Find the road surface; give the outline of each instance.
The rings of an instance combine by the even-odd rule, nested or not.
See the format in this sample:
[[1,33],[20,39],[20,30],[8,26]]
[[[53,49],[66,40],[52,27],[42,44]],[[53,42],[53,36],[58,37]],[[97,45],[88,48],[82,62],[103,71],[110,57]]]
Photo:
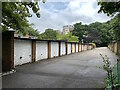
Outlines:
[[116,59],[119,58],[106,47],[101,47],[103,48],[98,48],[91,50],[73,54],[60,57],[52,59],[46,60],[39,62],[31,64],[28,64],[16,67],[17,72],[13,74],[8,74],[10,75],[3,76],[3,88],[104,88],[105,84],[103,83],[105,82],[104,78],[105,78],[107,74],[106,73],[102,68],[103,63],[102,60],[101,56],[99,54],[107,55],[110,59],[111,60],[111,64],[114,65],[116,63]]

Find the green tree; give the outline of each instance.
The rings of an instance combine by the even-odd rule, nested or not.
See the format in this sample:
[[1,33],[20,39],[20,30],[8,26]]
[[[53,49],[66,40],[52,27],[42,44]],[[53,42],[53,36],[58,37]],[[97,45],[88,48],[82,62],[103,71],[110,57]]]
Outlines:
[[112,16],[116,14],[118,12],[120,12],[120,1],[116,2],[102,2],[102,0],[99,2],[98,1],[98,5],[100,5],[101,6],[98,12],[99,13],[103,12],[107,14],[108,16]]
[[27,18],[27,17],[31,17],[32,15],[29,10],[30,10],[30,8],[32,9],[33,13],[35,13],[38,18],[40,18],[40,16],[39,9],[40,9],[38,5],[38,2],[2,2],[2,25],[3,31],[8,30],[8,27],[13,29],[16,30],[20,30],[22,32],[23,29],[24,31],[24,27],[30,26],[29,25]]
[[38,38],[45,40],[57,40],[57,32],[55,30],[51,29],[46,29],[44,33],[40,34],[40,37]]
[[57,40],[65,40],[69,42],[78,42],[79,41],[77,36],[73,36],[71,31],[70,33],[66,34],[58,34],[57,32]]
[[85,43],[89,42],[93,42],[96,43],[97,46],[108,46],[106,45],[115,39],[115,37],[113,33],[113,29],[112,31],[111,27],[113,20],[111,23],[111,19],[109,22],[103,23],[98,22],[92,23],[88,25],[81,25],[81,23],[77,24],[79,23],[75,24],[74,30],[73,31],[74,35],[78,36],[81,42],[81,40],[82,38]]
[[102,2],[98,2],[98,5],[100,5],[100,9],[99,9],[98,13],[104,12],[105,13],[109,16],[113,16],[117,14],[118,15],[114,18],[118,18],[116,20],[116,22],[114,22],[112,26],[113,26],[114,31],[116,35],[116,39],[120,39],[120,1],[114,2],[104,2],[100,1]]
[[81,40],[82,42],[82,38],[83,40],[86,35],[88,27],[87,25],[82,25],[81,21],[80,23],[78,23],[74,24],[74,30],[72,31],[73,35],[77,36],[80,42]]
[[33,27],[32,28],[33,24],[29,24],[28,26],[23,27],[23,30],[22,31],[20,30],[15,31],[15,35],[16,34],[24,36],[27,34],[29,34],[31,36],[39,37],[39,32],[36,28],[36,31]]

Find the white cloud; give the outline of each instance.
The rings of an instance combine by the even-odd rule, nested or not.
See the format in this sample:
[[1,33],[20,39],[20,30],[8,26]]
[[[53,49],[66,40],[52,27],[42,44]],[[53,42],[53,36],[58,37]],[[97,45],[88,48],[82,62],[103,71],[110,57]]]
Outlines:
[[[40,4],[41,12],[40,10],[41,16],[41,18],[39,19],[34,16],[36,15],[33,15],[33,17],[29,19],[30,22],[35,24],[36,28],[39,28],[37,29],[41,31],[39,32],[45,32],[43,31],[47,28],[59,29],[62,29],[63,26],[69,24],[73,24],[77,22],[81,22],[85,24],[89,24],[96,21],[102,22],[106,21],[111,18],[108,17],[104,14],[99,14],[97,13],[99,9],[99,6],[98,6],[96,1],[94,0],[93,0],[90,2],[87,0],[86,0],[82,2],[80,1],[82,0],[70,0],[72,1],[68,2],[66,6],[63,6],[64,3],[63,3],[57,4],[53,2],[51,3],[47,2],[46,4]],[[57,7],[61,4],[61,8],[64,7],[63,9],[57,9]],[[46,6],[47,5],[49,6]]]

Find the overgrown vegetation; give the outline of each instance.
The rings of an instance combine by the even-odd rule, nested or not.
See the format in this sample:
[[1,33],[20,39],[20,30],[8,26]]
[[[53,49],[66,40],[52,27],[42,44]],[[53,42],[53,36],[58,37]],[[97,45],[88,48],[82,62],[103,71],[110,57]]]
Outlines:
[[79,37],[79,41],[83,41],[82,40],[85,42],[91,42],[96,43],[97,46],[107,46],[107,44],[115,40],[117,40],[120,34],[120,26],[115,26],[118,25],[120,22],[120,21],[118,21],[119,18],[119,14],[117,15],[112,19],[104,23],[97,22],[89,24],[90,25],[83,25],[81,22],[79,23],[74,24],[74,30],[72,31],[73,35],[74,35]]
[[74,24],[73,36],[74,35],[79,37],[79,41],[83,41],[82,40],[85,42],[95,42],[97,46],[105,46],[109,43],[115,40],[116,40],[120,39],[120,1],[112,2],[104,2],[101,0],[102,1],[98,2],[98,4],[100,7],[100,8],[98,12],[98,13],[102,13],[102,12],[108,15],[109,16],[113,17],[114,15],[114,18],[109,21],[108,21],[104,23],[97,22],[89,24],[90,25],[82,25],[81,21],[80,23],[78,23]]
[[116,38],[117,40],[120,39],[120,1],[108,2],[102,2],[102,0],[99,2],[98,1],[98,5],[100,5],[100,9],[99,9],[98,13],[102,13],[102,12],[108,15],[109,16],[117,16],[113,19],[115,20],[111,20],[114,22],[110,24],[112,24],[112,28],[114,31],[112,32],[115,32]]
[[107,73],[106,84],[108,85],[105,87],[111,90],[118,90],[119,88],[119,74],[118,71],[119,73],[118,65],[119,67],[118,63],[120,63],[120,62],[117,61],[117,64],[113,67],[111,67],[111,63],[109,57],[108,59],[107,55],[103,56],[101,53],[100,55],[102,58],[104,63],[103,68]]
[[73,36],[71,32],[67,34],[61,34],[52,29],[46,29],[45,32],[39,35],[39,39],[48,40],[66,40],[70,42],[78,42],[79,41],[77,36]]
[[69,42],[78,42],[79,41],[77,36],[72,35],[72,32],[67,33],[69,34],[61,34],[57,33],[57,40],[67,40]]
[[[2,2],[2,25],[1,23],[2,27],[2,31],[5,31],[9,29],[9,28],[15,30],[15,33],[25,35],[27,33],[28,33],[33,36],[38,36],[39,33],[38,30],[34,30],[33,28],[29,23],[27,19],[28,17],[32,17],[32,14],[30,13],[30,9],[32,10],[34,14],[36,14],[37,17],[40,18],[40,14],[39,10],[40,10],[38,3],[39,2]],[[44,4],[44,0],[42,0],[43,2]]]

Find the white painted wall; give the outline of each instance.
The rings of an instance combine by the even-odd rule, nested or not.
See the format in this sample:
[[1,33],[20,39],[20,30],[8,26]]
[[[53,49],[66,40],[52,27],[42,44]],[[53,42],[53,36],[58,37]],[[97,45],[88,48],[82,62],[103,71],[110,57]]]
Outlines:
[[82,51],[84,51],[84,45],[82,45]]
[[16,40],[15,38],[14,43],[14,66],[19,65],[26,64],[24,63],[32,62],[32,42],[29,40]]
[[86,49],[86,45],[84,45],[84,52]]
[[84,50],[87,50],[87,45],[84,45]]
[[75,44],[73,42],[72,47],[72,53],[75,53]]
[[69,44],[66,46],[68,46],[67,51],[68,54],[71,54],[71,43],[67,43]]
[[79,44],[79,51],[81,51],[81,44]]
[[86,45],[86,49],[87,51],[87,46],[89,45]]
[[43,59],[47,59],[48,57],[48,42],[46,41],[36,41],[36,61],[42,60]]
[[78,52],[78,44],[76,44],[76,52]]
[[65,42],[61,42],[61,52],[60,50],[61,55],[65,55],[66,51]]
[[58,51],[59,49],[58,42],[51,42],[51,58],[58,56]]

